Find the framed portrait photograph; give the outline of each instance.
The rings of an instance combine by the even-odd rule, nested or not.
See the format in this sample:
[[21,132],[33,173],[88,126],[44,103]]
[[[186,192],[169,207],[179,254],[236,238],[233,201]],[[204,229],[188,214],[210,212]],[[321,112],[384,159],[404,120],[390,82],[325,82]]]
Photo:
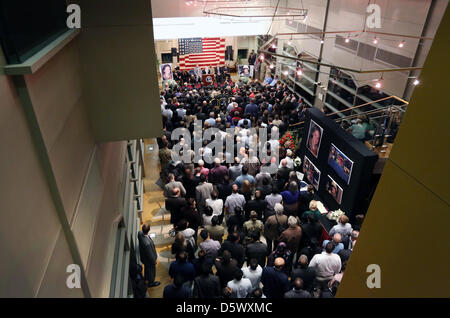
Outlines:
[[252,77],[253,75],[253,70],[254,66],[252,64],[251,66],[247,65],[238,65],[238,73],[240,77]]
[[307,179],[312,186],[318,191],[321,173],[319,169],[310,161],[308,157],[305,156],[304,159],[303,168],[303,172],[306,176]]
[[311,119],[310,124],[309,130],[308,132],[307,147],[312,154],[317,158],[319,153],[323,132],[323,128],[318,125],[315,121]]
[[330,147],[330,150],[328,158],[328,163],[331,168],[336,172],[338,176],[349,185],[354,162],[338,148],[332,143]]
[[329,175],[327,177],[326,188],[327,192],[332,196],[339,205],[341,205],[342,201],[343,194],[343,190],[335,180]]
[[173,79],[172,64],[168,63],[166,64],[161,64],[160,66],[160,70],[162,81],[171,80]]

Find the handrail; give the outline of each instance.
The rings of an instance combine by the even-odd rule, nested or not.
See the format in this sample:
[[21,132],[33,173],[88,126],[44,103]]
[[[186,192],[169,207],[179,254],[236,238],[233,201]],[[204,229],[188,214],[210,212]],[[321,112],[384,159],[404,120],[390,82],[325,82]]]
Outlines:
[[[337,112],[329,113],[331,114],[326,114],[326,116],[330,116],[335,115],[346,112],[353,109],[360,108],[365,106],[392,98],[393,98],[400,101],[406,104],[398,107],[408,106],[406,105],[410,104],[406,101],[394,95],[386,97],[367,103],[361,104],[362,105],[353,106]],[[336,119],[341,121],[346,119],[352,116],[356,117],[365,114],[371,114],[371,111],[367,111],[369,112],[364,112],[360,114],[349,115],[338,119]],[[304,121],[301,122],[289,125],[289,127],[294,127],[302,124],[306,122]],[[380,111],[383,111],[392,106],[387,106],[385,107],[379,108],[376,110]]]

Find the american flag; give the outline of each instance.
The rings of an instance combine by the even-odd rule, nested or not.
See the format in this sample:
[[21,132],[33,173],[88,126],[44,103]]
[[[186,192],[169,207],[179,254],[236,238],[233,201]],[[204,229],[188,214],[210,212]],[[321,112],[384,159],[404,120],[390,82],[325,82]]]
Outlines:
[[210,66],[223,66],[225,63],[225,39],[217,38],[188,38],[184,39],[179,39],[178,44],[179,44],[180,60],[179,66],[181,70],[189,70],[194,68],[197,64],[201,67]]

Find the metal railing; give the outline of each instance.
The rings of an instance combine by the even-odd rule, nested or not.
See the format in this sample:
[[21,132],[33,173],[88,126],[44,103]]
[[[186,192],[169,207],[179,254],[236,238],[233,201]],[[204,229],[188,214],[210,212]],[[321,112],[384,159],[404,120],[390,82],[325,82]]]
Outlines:
[[[384,148],[387,148],[387,140],[393,141],[396,132],[395,129],[399,126],[409,103],[406,101],[394,95],[359,105],[346,108],[346,109],[329,113],[325,115],[331,117],[336,116],[332,119],[344,129],[352,124],[352,121],[363,116],[367,117],[370,123],[374,124],[374,130],[370,140],[372,150],[377,147],[381,147],[382,148],[381,152],[385,152]],[[301,122],[289,125],[289,130],[291,130],[295,137],[303,136],[305,120]],[[392,100],[391,104],[387,106],[378,106],[374,107],[374,105],[387,100]],[[396,102],[400,102],[400,104],[393,104]],[[370,107],[371,105],[371,109],[366,109]]]

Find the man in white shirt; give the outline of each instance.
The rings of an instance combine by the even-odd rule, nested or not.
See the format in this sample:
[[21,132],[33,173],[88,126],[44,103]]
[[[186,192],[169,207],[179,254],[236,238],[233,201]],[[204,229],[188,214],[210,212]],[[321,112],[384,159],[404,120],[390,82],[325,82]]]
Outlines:
[[342,267],[340,256],[334,253],[333,252],[334,248],[334,244],[332,242],[328,242],[325,247],[325,251],[320,254],[316,254],[312,259],[308,267],[314,267],[316,271],[316,279],[321,283],[323,287],[337,274],[341,271],[341,265]]
[[235,107],[238,107],[238,105],[235,101],[235,99],[233,96],[231,103],[229,103],[227,107],[227,111],[228,113],[232,111],[231,110]]
[[260,286],[260,282],[262,274],[263,268],[258,264],[258,260],[256,258],[252,258],[249,262],[249,266],[243,268],[243,272],[244,278],[246,278],[250,280],[252,285],[252,289],[259,288]]
[[223,211],[223,201],[222,199],[218,199],[218,195],[217,191],[214,190],[211,194],[211,198],[206,200],[206,206],[210,206],[213,210],[213,215],[217,215],[218,216],[222,215]]
[[[288,149],[286,152],[286,157],[283,159],[285,159],[287,163],[286,165],[289,169],[293,170],[294,168],[294,163],[292,158],[293,152],[292,154],[292,150]],[[283,167],[280,161],[279,168]]]
[[243,272],[241,269],[237,269],[234,275],[234,279],[233,280],[228,282],[227,287],[231,289],[232,291],[231,298],[246,298],[248,294],[252,292],[252,285],[251,281],[247,278],[243,278]]

